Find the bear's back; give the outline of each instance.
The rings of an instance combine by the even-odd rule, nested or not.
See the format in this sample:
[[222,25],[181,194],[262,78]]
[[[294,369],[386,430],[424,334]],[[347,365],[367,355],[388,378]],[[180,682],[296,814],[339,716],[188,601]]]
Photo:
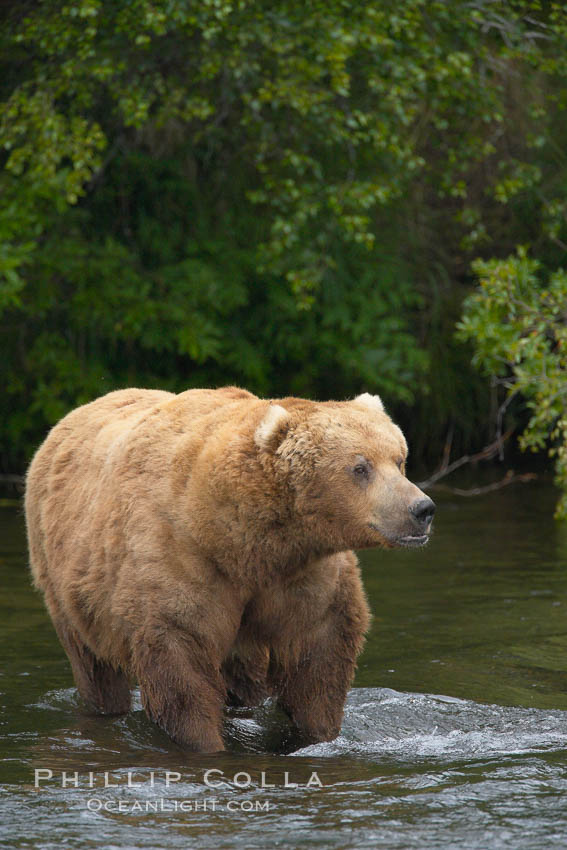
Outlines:
[[140,474],[142,464],[148,469],[162,463],[164,455],[172,453],[176,442],[194,428],[197,434],[210,417],[224,419],[222,408],[233,409],[244,401],[257,400],[252,394],[235,387],[226,387],[218,389],[193,389],[177,394],[159,390],[132,388],[111,392],[70,412],[53,427],[33,458],[27,474],[25,499],[27,515],[32,514],[41,506],[48,507],[50,501],[77,500],[81,489],[92,495],[103,477],[128,463],[132,474]]
[[[35,497],[44,498],[70,466],[86,462],[86,455],[95,453],[97,442],[108,443],[118,432],[126,430],[158,404],[173,398],[173,394],[162,391],[138,389],[125,389],[109,393],[70,412],[52,428],[47,437],[36,453],[30,465],[26,480],[26,505]],[[100,441],[101,431],[106,431],[106,439]]]
[[53,475],[57,476],[71,461],[87,463],[87,458],[98,463],[103,462],[112,444],[129,439],[134,430],[151,432],[155,436],[158,429],[162,428],[175,430],[177,422],[185,428],[190,420],[196,420],[209,415],[224,405],[238,400],[256,398],[252,394],[234,387],[225,387],[217,390],[201,389],[191,389],[177,395],[166,391],[134,388],[113,391],[70,412],[53,427],[31,462],[27,477],[26,498],[38,484],[46,494],[46,487]]
[[[31,462],[26,479],[25,508],[33,576],[36,584],[45,590],[47,583],[68,587],[74,581],[82,563],[92,560],[91,555],[103,548],[113,526],[124,529],[136,510],[143,510],[142,503],[150,499],[156,504],[168,504],[170,489],[168,475],[176,469],[176,455],[179,444],[188,445],[194,431],[197,447],[209,429],[208,420],[225,421],[231,417],[229,411],[257,397],[231,386],[217,390],[189,390],[178,395],[164,391],[131,388],[112,392],[72,411],[53,427]],[[156,512],[147,509],[148,518]]]

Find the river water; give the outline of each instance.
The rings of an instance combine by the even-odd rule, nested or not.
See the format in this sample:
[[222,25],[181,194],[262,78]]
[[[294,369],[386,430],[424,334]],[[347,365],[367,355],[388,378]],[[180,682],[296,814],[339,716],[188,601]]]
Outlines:
[[340,738],[284,756],[270,755],[266,748],[283,721],[273,707],[235,711],[226,719],[230,751],[208,757],[184,753],[148,722],[139,705],[125,718],[101,718],[88,715],[74,691],[69,665],[27,574],[23,521],[20,507],[0,507],[0,565],[2,576],[0,643],[2,650],[0,750],[3,761],[0,800],[0,846],[14,848],[213,848],[444,848],[567,848],[567,527],[551,519],[555,494],[551,486],[539,481],[511,487],[474,500],[439,497],[435,536],[426,550],[361,553],[362,571],[375,619],[348,703]]

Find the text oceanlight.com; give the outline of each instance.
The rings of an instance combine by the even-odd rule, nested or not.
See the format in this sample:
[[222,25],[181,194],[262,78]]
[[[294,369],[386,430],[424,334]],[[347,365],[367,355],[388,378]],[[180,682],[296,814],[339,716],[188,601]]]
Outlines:
[[143,800],[138,799],[130,800],[106,800],[96,797],[92,797],[87,800],[86,806],[89,811],[96,812],[104,811],[112,813],[123,813],[130,814],[141,813],[216,812],[221,810],[245,812],[272,811],[276,804],[265,801],[252,799],[234,800],[221,800],[215,797],[209,797],[200,800],[190,799],[171,799],[162,797]]
[[[300,780],[288,771],[273,775],[263,771],[253,774],[246,771],[238,771],[230,775],[217,768],[205,769],[197,776],[193,773],[184,775],[179,771],[142,771],[124,770],[109,772],[55,770],[50,768],[35,768],[34,773],[34,787],[38,789],[59,788],[87,792],[83,801],[88,811],[95,813],[130,814],[145,813],[204,813],[222,811],[246,813],[271,811],[277,807],[274,801],[245,797],[241,791],[260,792],[264,789],[318,789],[324,786],[316,770]],[[171,791],[177,789],[180,793],[179,798],[172,797]],[[187,794],[187,783],[191,786],[190,795],[182,797],[183,793]],[[110,790],[105,793],[105,789],[117,789],[115,794]],[[214,796],[221,793],[226,796]]]

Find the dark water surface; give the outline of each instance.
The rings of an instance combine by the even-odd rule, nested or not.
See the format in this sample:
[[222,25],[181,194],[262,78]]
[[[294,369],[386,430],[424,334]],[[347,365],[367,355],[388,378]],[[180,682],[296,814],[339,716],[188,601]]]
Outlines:
[[440,499],[435,538],[425,551],[366,552],[360,558],[375,619],[346,710],[342,733],[335,742],[313,746],[289,756],[266,755],[264,743],[280,720],[270,707],[234,713],[227,721],[232,751],[204,757],[184,753],[148,722],[139,706],[125,719],[89,717],[74,690],[69,666],[37,594],[29,587],[22,516],[18,508],[0,507],[0,565],[3,591],[0,602],[2,788],[0,794],[0,845],[12,848],[104,847],[109,848],[373,848],[567,848],[567,528],[552,521],[554,491],[538,481],[473,500]]

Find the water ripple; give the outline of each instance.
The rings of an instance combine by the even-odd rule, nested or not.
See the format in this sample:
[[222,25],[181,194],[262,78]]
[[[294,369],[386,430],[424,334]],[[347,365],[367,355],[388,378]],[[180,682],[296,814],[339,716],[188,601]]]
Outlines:
[[335,741],[309,746],[295,753],[296,756],[334,756],[347,753],[401,759],[448,757],[452,760],[543,752],[567,749],[567,712],[562,711],[486,705],[439,695],[402,693],[387,689],[362,688],[351,691],[347,702],[341,734]]

